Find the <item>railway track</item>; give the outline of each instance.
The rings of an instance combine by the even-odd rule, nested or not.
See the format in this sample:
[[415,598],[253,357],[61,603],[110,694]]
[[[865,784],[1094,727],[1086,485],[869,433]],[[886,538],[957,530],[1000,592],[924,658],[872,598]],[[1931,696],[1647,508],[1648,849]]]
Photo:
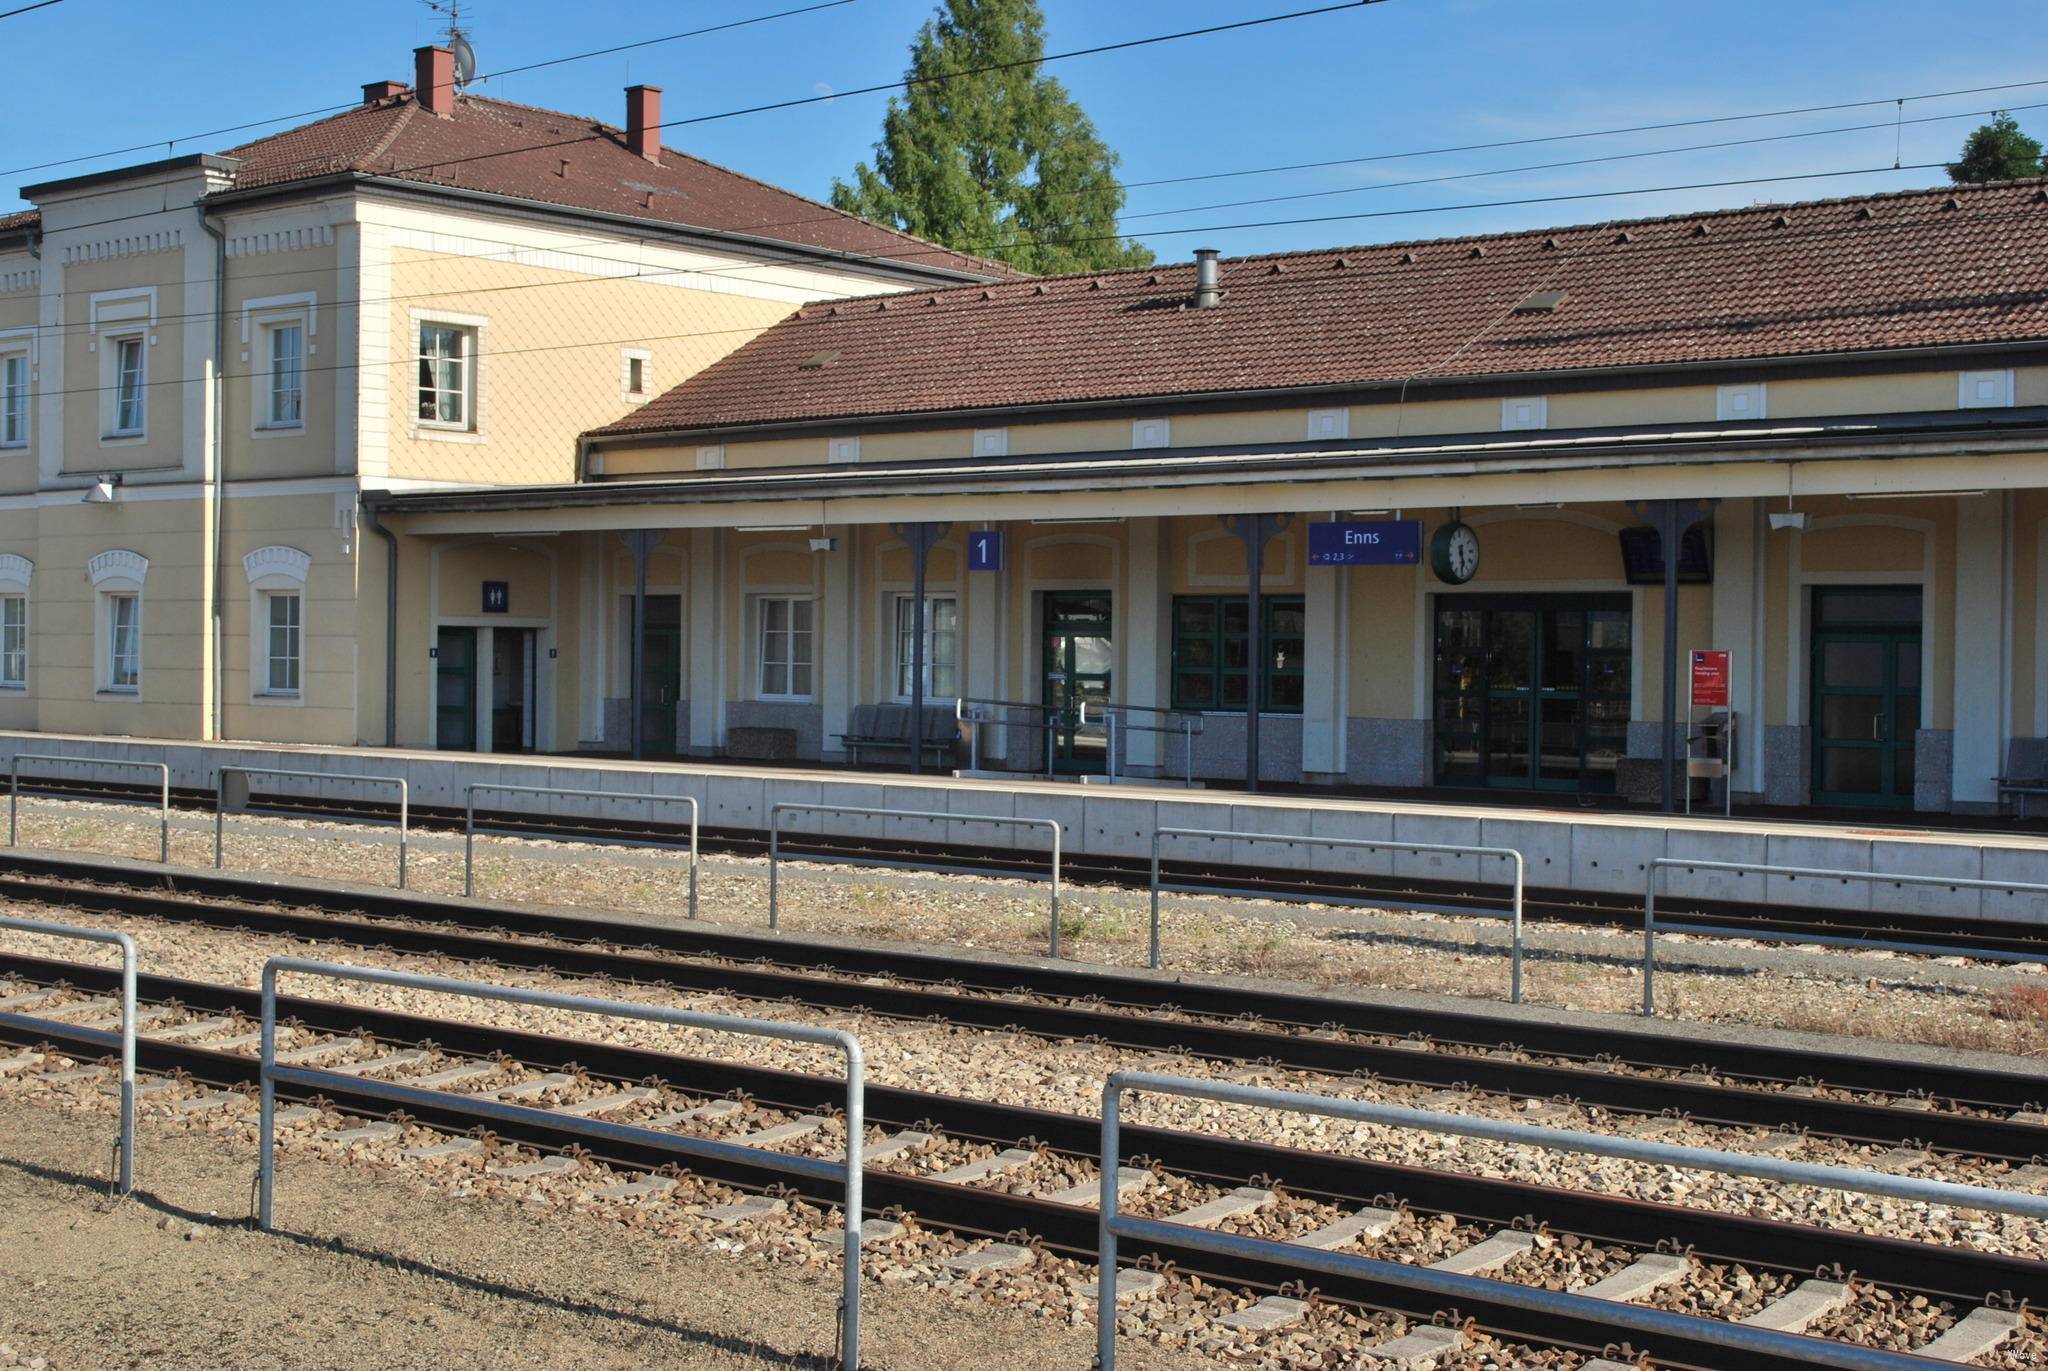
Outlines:
[[1020,1032],[1051,1041],[1093,1041],[1137,1051],[1177,1053],[1237,1067],[1263,1065],[1371,1080],[1443,1102],[1451,1098],[1586,1106],[1645,1121],[1662,1117],[1721,1128],[1833,1139],[1850,1144],[1936,1151],[1961,1159],[2027,1166],[2048,1153],[2048,1076],[1950,1065],[1902,1065],[1882,1058],[1678,1037],[1665,1033],[1390,1006],[1061,965],[1012,964],[738,933],[692,924],[643,925],[391,892],[325,890],[209,873],[163,872],[15,853],[0,857],[0,898],[337,945],[802,1006],[818,1013],[861,1011],[901,1021]]
[[[2048,1264],[2021,1257],[1314,1152],[1165,1127],[1127,1126],[1121,1207],[1166,1222],[1246,1231],[1327,1250],[1352,1250],[1507,1282],[1565,1282],[1602,1300],[1638,1301],[1705,1318],[1736,1317],[1811,1337],[1817,1354],[1841,1330],[1953,1363],[2043,1333],[2024,1305],[2048,1300]],[[660,1148],[569,1133],[555,1122],[564,1112],[836,1158],[850,1143],[831,1109],[843,1086],[834,1078],[291,996],[280,999],[282,1057],[342,1074],[316,1098],[299,1090],[291,1126],[325,1133],[332,1142],[401,1145],[408,1161],[585,1185],[593,1202],[664,1203],[683,1181],[655,1169],[672,1158]],[[1053,1258],[1090,1262],[1095,1246],[1095,1119],[870,1084],[863,1151],[871,1260],[885,1263],[902,1214],[966,1240],[949,1265],[957,1273],[1027,1268]],[[1217,1325],[1222,1338],[1316,1326],[1315,1299],[1403,1315],[1417,1326],[1369,1351],[1367,1364],[1431,1365],[1475,1337],[1597,1354],[1610,1350],[1612,1328],[1601,1321],[1532,1314],[1482,1299],[1448,1312],[1407,1291],[1372,1281],[1319,1275],[1312,1301],[1290,1266],[1222,1258],[1170,1242],[1127,1244],[1130,1319],[1170,1276],[1191,1276],[1248,1294]],[[144,974],[137,989],[148,1008],[139,1052],[145,1107],[190,1117],[250,1110],[257,994],[249,989]],[[13,983],[0,997],[0,1040],[27,1049],[0,1056],[0,1072],[86,1081],[113,1047],[111,970],[16,956],[4,968]],[[388,1120],[386,1101],[348,1089],[348,1076],[369,1076],[438,1091],[487,1093],[528,1107],[481,1138],[467,1115],[425,1105]],[[734,1161],[703,1160],[691,1174],[748,1194],[717,1215],[737,1230],[778,1210],[771,1182],[829,1207],[837,1188]],[[1739,1358],[1704,1338],[1663,1338],[1649,1352],[1660,1367],[1785,1368],[1816,1364],[1811,1356]],[[1908,1334],[1884,1326],[1920,1300],[1944,1311]]]
[[[1728,936],[1918,944],[1961,956],[2048,956],[2048,923],[1903,914],[1818,906],[1789,913],[1773,905],[1659,895],[1661,917],[1723,932]],[[1161,870],[1171,884],[1203,885],[1248,897],[1304,902],[1327,901],[1451,913],[1499,910],[1502,888],[1418,877],[1307,872],[1298,867],[1250,866],[1203,860],[1167,860]],[[793,834],[782,839],[784,856],[823,861],[883,861],[971,874],[1002,874],[1018,869],[1017,854],[980,847]],[[580,839],[673,846],[687,831],[676,826],[478,810],[478,829],[538,838]],[[1525,892],[1525,918],[1604,928],[1640,928],[1641,897],[1531,884]],[[251,798],[257,812],[304,819],[389,823],[396,815],[392,807],[374,802],[333,801],[260,793]],[[1077,885],[1145,889],[1150,865],[1135,859],[1071,854],[1063,860],[1063,876]],[[755,858],[767,854],[767,837],[753,830],[706,828],[699,834],[703,851]],[[38,787],[39,794],[80,799],[154,799],[133,786],[64,783]],[[410,812],[416,830],[461,832],[462,811],[421,805]],[[215,799],[209,791],[181,787],[173,792],[174,806],[211,810]]]

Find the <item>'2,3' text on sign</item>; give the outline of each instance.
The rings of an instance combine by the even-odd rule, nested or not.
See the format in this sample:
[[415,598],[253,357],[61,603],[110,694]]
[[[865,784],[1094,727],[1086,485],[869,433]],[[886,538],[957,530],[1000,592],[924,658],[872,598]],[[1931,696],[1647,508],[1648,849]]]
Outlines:
[[1313,565],[1409,565],[1419,562],[1421,541],[1421,523],[1414,519],[1362,522],[1317,522],[1308,524],[1309,536],[1308,562]]

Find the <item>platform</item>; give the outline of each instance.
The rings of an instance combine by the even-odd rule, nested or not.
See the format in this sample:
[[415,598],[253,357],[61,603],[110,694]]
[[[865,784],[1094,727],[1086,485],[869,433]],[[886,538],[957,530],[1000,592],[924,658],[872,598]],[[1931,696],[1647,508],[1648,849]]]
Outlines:
[[[1068,854],[1147,859],[1158,826],[1510,849],[1523,853],[1528,887],[1641,895],[1650,861],[1663,857],[2048,884],[2048,835],[1978,831],[1929,831],[1834,823],[1788,822],[1455,804],[1191,791],[1123,784],[1099,787],[1031,779],[994,779],[409,750],[173,741],[0,731],[5,756],[64,755],[165,763],[174,786],[211,790],[222,766],[284,767],[349,776],[402,776],[415,806],[462,807],[469,784],[497,784],[696,797],[703,827],[765,831],[772,804],[795,803],[846,806],[845,816],[789,815],[784,832],[820,832],[972,846],[1044,850],[1041,833],[973,823],[974,816],[1057,819]],[[1810,879],[1667,871],[1669,894],[1783,904],[2048,922],[2048,896],[1848,881],[1827,886],[1823,899]],[[1299,865],[1314,871],[1395,874],[1442,881],[1500,880],[1504,863],[1463,854],[1382,852],[1259,843],[1168,839],[1168,859],[1208,856],[1252,866]],[[539,813],[645,819],[629,801],[559,799],[532,805]],[[357,799],[384,798],[367,787],[262,779],[264,793]],[[941,821],[876,817],[876,810],[917,810],[953,816]],[[494,799],[495,809],[530,806]]]

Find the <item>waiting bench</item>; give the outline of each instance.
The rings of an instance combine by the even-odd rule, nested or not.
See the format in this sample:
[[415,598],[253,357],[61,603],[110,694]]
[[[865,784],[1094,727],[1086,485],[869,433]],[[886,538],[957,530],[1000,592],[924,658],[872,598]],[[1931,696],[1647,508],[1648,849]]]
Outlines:
[[2027,818],[2027,802],[2030,797],[2048,797],[2048,739],[2032,738],[2017,738],[2010,741],[2004,774],[1995,779],[2002,808],[2007,796],[2016,798],[2017,818]]
[[[838,737],[853,764],[860,765],[864,753],[876,753],[907,761],[910,755],[913,714],[910,706],[898,703],[855,705],[849,720],[848,732]],[[947,764],[953,760],[959,737],[959,713],[957,703],[925,706],[921,753],[925,759]]]

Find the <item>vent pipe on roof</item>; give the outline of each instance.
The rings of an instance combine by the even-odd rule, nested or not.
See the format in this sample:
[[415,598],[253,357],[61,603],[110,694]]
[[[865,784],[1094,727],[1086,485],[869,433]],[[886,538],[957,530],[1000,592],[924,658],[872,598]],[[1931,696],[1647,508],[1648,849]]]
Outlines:
[[440,117],[451,117],[455,106],[455,66],[453,52],[447,47],[428,46],[415,49],[415,93],[420,107]]
[[642,84],[626,87],[627,146],[635,154],[658,165],[660,159],[661,87]]
[[1207,309],[1216,307],[1220,302],[1221,294],[1218,271],[1219,250],[1211,248],[1199,248],[1195,250],[1196,270],[1196,286],[1193,303],[1196,308]]

